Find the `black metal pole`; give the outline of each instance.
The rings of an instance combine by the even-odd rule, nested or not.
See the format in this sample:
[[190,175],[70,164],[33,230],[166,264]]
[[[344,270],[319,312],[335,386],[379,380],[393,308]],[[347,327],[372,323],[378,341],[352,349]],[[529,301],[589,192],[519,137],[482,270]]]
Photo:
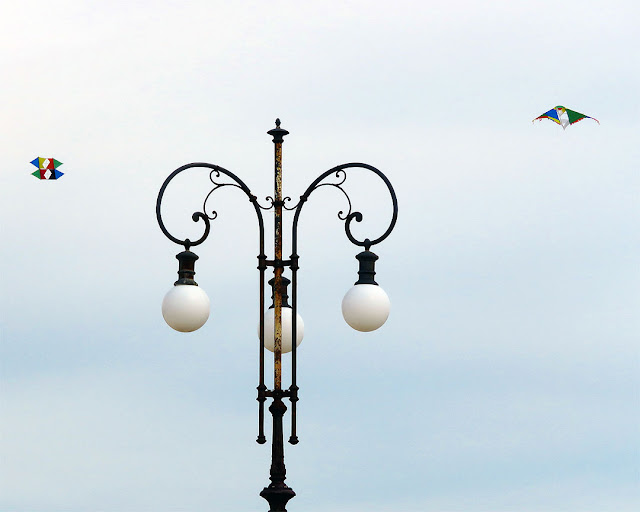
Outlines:
[[286,504],[288,500],[295,496],[295,492],[285,484],[286,472],[284,457],[283,426],[283,417],[287,409],[282,400],[283,393],[281,387],[281,359],[282,325],[281,316],[283,292],[282,287],[282,273],[283,269],[282,254],[282,210],[284,203],[282,193],[282,147],[283,137],[289,133],[285,130],[280,128],[280,120],[276,119],[276,128],[268,132],[273,138],[275,152],[274,187],[274,215],[275,219],[274,234],[274,314],[275,318],[274,339],[274,388],[272,392],[273,401],[269,409],[273,418],[272,447],[272,459],[270,473],[271,484],[259,494],[267,500],[270,506],[269,512],[286,512]]
[[270,477],[271,483],[268,487],[264,488],[260,495],[267,500],[270,506],[269,512],[286,512],[286,505],[289,500],[295,496],[295,492],[285,484],[286,474],[286,469],[284,459],[283,424],[283,416],[287,409],[278,392],[269,408],[273,418],[272,449],[272,460],[270,472]]

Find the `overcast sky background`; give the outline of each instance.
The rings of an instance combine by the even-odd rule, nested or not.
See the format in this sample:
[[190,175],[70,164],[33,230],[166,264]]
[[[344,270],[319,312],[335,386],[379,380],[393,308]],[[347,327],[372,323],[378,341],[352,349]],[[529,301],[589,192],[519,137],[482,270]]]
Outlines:
[[[155,197],[167,174],[193,160],[216,163],[239,175],[260,198],[272,194],[273,144],[267,134],[277,116],[291,133],[284,142],[284,193],[296,199],[316,176],[337,164],[361,160],[382,169],[396,188],[400,211],[396,231],[378,248],[377,279],[392,299],[392,313],[385,327],[368,335],[351,330],[341,318],[340,301],[357,276],[356,248],[346,238],[336,212],[346,207],[342,195],[328,188],[313,195],[301,217],[299,306],[307,331],[299,352],[299,446],[285,446],[289,485],[299,494],[288,504],[290,512],[423,511],[631,511],[640,508],[639,389],[640,280],[638,134],[640,71],[637,1],[225,2],[208,0],[193,2],[26,1],[3,6],[0,22],[1,212],[1,412],[0,510],[20,512],[86,512],[251,511],[269,508],[258,493],[268,482],[270,445],[257,446],[257,231],[252,207],[238,191],[220,190],[210,239],[198,249],[197,280],[212,300],[211,318],[200,331],[184,336],[164,325],[159,304],[176,278],[178,247],[163,236],[155,220]],[[205,172],[193,172],[167,193],[167,224],[178,236],[199,236],[201,228],[190,220],[209,190]],[[346,185],[365,220],[356,233],[372,238],[386,229],[391,207],[380,183],[363,173],[351,173]],[[597,118],[563,129],[549,121],[532,124],[530,120],[558,104]],[[36,181],[30,161],[37,156],[62,160],[64,176],[56,181]]]

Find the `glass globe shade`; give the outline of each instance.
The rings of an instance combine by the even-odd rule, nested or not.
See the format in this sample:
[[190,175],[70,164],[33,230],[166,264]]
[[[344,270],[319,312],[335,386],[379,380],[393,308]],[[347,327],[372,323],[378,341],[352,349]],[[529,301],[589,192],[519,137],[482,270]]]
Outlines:
[[[292,351],[292,308],[288,307],[281,308],[282,328],[282,336],[281,353],[287,353]],[[275,348],[274,330],[275,324],[275,309],[270,309],[265,312],[264,321],[264,345],[269,351],[274,352]],[[297,321],[296,328],[297,332],[296,341],[296,348],[300,345],[304,335],[304,323],[300,314],[297,314]],[[258,337],[259,335],[259,325],[258,327]]]
[[210,307],[210,301],[207,295],[199,286],[193,285],[174,285],[165,296],[162,303],[162,314],[167,324],[175,330],[181,332],[192,332],[202,327],[209,317]]
[[345,321],[354,329],[363,332],[369,332],[377,329],[385,323],[390,313],[390,301],[387,295],[380,286],[372,284],[357,284],[348,291],[342,301],[342,311]]

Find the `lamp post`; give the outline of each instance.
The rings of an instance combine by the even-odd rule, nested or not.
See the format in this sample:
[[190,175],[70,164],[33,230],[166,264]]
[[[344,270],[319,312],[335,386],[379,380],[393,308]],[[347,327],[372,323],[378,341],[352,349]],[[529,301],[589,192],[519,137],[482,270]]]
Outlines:
[[[289,132],[281,128],[277,118],[275,128],[267,132],[273,139],[275,152],[274,195],[267,197],[268,206],[262,206],[241,179],[222,167],[207,163],[191,163],[178,168],[166,178],[159,192],[156,205],[157,220],[163,233],[175,243],[185,247],[176,257],[179,262],[178,279],[162,301],[162,312],[166,322],[175,330],[186,332],[197,330],[205,323],[209,315],[209,299],[195,281],[195,262],[199,257],[189,249],[204,242],[209,235],[211,222],[218,214],[206,206],[213,193],[220,188],[229,186],[241,189],[248,197],[255,210],[259,227],[259,313],[258,336],[259,341],[258,430],[257,442],[263,444],[267,441],[264,432],[264,405],[268,398],[273,399],[268,409],[272,416],[272,459],[270,471],[270,484],[259,493],[270,504],[270,512],[286,512],[285,505],[296,493],[285,483],[286,473],[284,458],[283,418],[287,408],[282,399],[288,398],[291,403],[291,429],[289,443],[297,445],[296,418],[296,404],[298,400],[297,371],[297,348],[303,336],[303,322],[297,311],[297,273],[299,269],[298,240],[298,222],[302,209],[312,192],[321,187],[330,186],[340,190],[348,200],[348,212],[339,211],[338,217],[345,222],[345,234],[354,245],[365,248],[356,257],[359,262],[359,279],[343,298],[342,311],[346,322],[354,329],[365,332],[375,330],[384,324],[389,314],[390,304],[386,294],[374,280],[376,255],[369,249],[388,237],[396,223],[398,210],[395,192],[387,177],[377,169],[367,164],[359,163],[342,164],[323,173],[311,183],[295,206],[287,207],[285,203],[291,199],[282,195],[282,146],[284,138]],[[191,168],[209,169],[209,178],[213,186],[204,199],[202,211],[193,213],[191,220],[204,223],[204,234],[195,241],[177,238],[168,232],[162,219],[161,206],[165,190],[175,176]],[[351,199],[342,186],[347,178],[347,171],[355,168],[367,170],[378,176],[387,187],[393,206],[392,218],[385,232],[379,238],[359,240],[354,237],[351,231],[351,221],[361,222],[363,217],[359,211],[352,211]],[[269,260],[265,252],[263,211],[274,211],[274,258]],[[291,232],[292,254],[285,260],[282,253],[283,221],[283,210],[294,211]],[[273,388],[269,389],[265,383],[265,348],[273,352],[274,364]],[[285,390],[282,386],[282,353],[291,352],[291,384]],[[273,268],[273,277],[270,281],[273,303],[265,312],[265,273],[269,267]],[[291,280],[282,275],[285,268],[291,271]],[[291,305],[289,305],[287,288],[291,284]]]

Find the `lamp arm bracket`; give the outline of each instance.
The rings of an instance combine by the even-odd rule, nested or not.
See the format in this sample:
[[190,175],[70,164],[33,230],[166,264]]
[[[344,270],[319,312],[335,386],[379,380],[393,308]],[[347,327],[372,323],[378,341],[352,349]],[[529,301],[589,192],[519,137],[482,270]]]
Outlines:
[[[184,246],[186,250],[193,246],[199,245],[205,241],[210,233],[211,221],[216,219],[218,215],[217,211],[211,209],[209,212],[207,204],[212,194],[217,190],[224,187],[234,187],[243,191],[247,196],[253,205],[257,215],[261,234],[264,230],[264,227],[261,209],[266,209],[259,205],[257,198],[250,190],[244,182],[233,173],[217,165],[200,162],[183,165],[172,172],[165,180],[159,191],[156,204],[156,216],[160,227],[165,236],[175,243]],[[193,222],[204,221],[204,232],[201,237],[192,242],[188,237],[182,240],[172,235],[166,228],[162,219],[161,206],[165,190],[174,177],[186,170],[193,168],[202,168],[209,169],[209,179],[213,185],[213,187],[206,196],[203,203],[202,211],[194,212],[192,216]],[[233,182],[220,181],[222,175],[229,177]]]
[[[397,220],[398,211],[397,198],[394,189],[387,177],[378,169],[368,164],[362,163],[347,163],[335,167],[323,173],[311,183],[304,193],[295,207],[286,209],[295,210],[293,225],[295,234],[297,230],[298,219],[303,206],[309,198],[312,192],[322,187],[329,186],[340,190],[347,200],[348,207],[347,211],[341,210],[338,213],[338,218],[345,221],[345,232],[348,239],[357,246],[361,246],[368,250],[372,246],[378,244],[388,237],[394,228]],[[352,203],[350,198],[343,186],[347,179],[347,169],[358,168],[367,170],[378,176],[385,184],[389,192],[392,203],[393,211],[390,223],[382,235],[372,240],[368,238],[361,240],[352,235],[351,226],[352,221],[360,222],[364,219],[362,213],[358,211],[353,211]],[[323,182],[326,178],[333,175],[336,178],[336,182]]]
[[272,267],[276,268],[280,268],[291,267],[292,263],[291,259],[287,260],[276,259],[272,260],[265,260],[265,264]]
[[297,401],[297,396],[296,392],[289,389],[273,389],[275,390],[265,389],[263,395],[265,397],[279,398],[292,397],[296,394],[296,399]]

